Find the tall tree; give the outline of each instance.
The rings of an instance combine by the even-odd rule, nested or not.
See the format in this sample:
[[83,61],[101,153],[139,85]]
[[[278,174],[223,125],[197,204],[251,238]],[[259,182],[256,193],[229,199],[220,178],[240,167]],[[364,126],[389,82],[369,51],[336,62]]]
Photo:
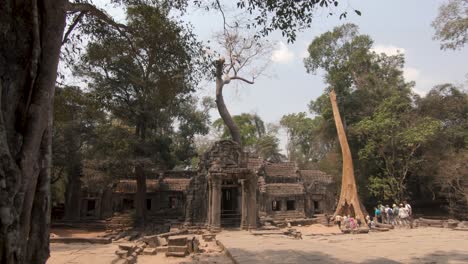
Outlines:
[[[218,36],[219,43],[223,48],[227,58],[222,57],[215,61],[216,97],[216,102],[218,111],[229,131],[233,141],[237,142],[240,146],[243,144],[239,128],[236,124],[228,110],[224,100],[223,93],[224,86],[228,84],[232,81],[240,81],[249,84],[254,84],[254,79],[261,74],[266,66],[272,50],[268,42],[264,41],[253,36],[245,36],[241,34],[239,26],[232,29],[228,30],[226,26],[223,33]],[[251,81],[239,74],[249,74],[243,72],[250,69]]]
[[53,172],[53,182],[61,178],[66,182],[65,201],[65,218],[69,220],[78,220],[80,216],[80,200],[81,182],[80,178],[82,174],[83,163],[84,147],[94,137],[95,129],[99,122],[104,119],[105,115],[101,110],[91,95],[83,92],[77,87],[65,87],[63,88],[56,88],[56,95],[54,105],[54,117],[53,142],[54,152],[53,157],[54,161]]
[[438,15],[432,23],[432,26],[435,30],[434,39],[442,41],[440,46],[442,50],[450,49],[454,50],[463,48],[468,41],[468,0],[449,0],[440,6]]
[[[73,30],[84,18],[97,19],[113,25],[122,30],[125,26],[117,24],[103,12],[85,1],[47,0],[23,1],[8,0],[0,2],[0,28],[5,29],[0,32],[0,53],[3,58],[0,62],[0,79],[2,119],[0,121],[0,152],[2,159],[0,174],[0,209],[0,260],[4,263],[44,263],[49,256],[49,242],[50,182],[52,111],[54,90],[61,45],[69,39]],[[284,32],[298,29],[297,21],[307,25],[311,24],[311,18],[303,21],[314,10],[310,8],[300,9],[310,5],[310,1],[283,1],[289,11],[283,13],[284,5],[272,2],[250,1],[238,0],[239,7],[251,10],[258,6],[261,13],[256,23],[266,29],[279,29]],[[147,4],[155,1],[120,0],[115,2],[127,4]],[[166,3],[183,6],[188,0],[167,1]],[[65,31],[67,14],[72,17],[70,27]],[[315,5],[329,0],[311,1]],[[270,24],[259,18],[264,17]],[[280,21],[289,21],[286,24]],[[294,40],[289,34],[289,39]]]
[[367,213],[359,198],[354,173],[354,168],[350,148],[347,139],[342,120],[341,119],[337,104],[335,91],[334,93],[333,89],[330,93],[330,98],[333,109],[333,113],[335,121],[342,153],[343,160],[342,173],[342,180],[340,196],[334,215],[350,215],[354,216],[362,221],[364,220]]
[[422,161],[418,152],[424,144],[436,135],[441,125],[438,121],[428,117],[421,117],[415,114],[411,104],[410,98],[395,95],[387,99],[380,105],[372,116],[361,121],[356,125],[356,132],[365,144],[359,151],[359,158],[362,162],[371,161],[380,165],[384,169],[377,175],[370,175],[370,181],[369,188],[372,193],[378,196],[383,194],[384,200],[396,200],[401,202],[406,196],[406,183],[409,176],[417,165]]
[[[161,163],[161,144],[168,145],[166,134],[171,132],[174,118],[182,116],[180,110],[191,103],[190,95],[194,90],[199,77],[196,65],[201,64],[199,52],[201,48],[189,31],[181,27],[179,23],[168,18],[167,11],[162,8],[146,6],[136,6],[127,8],[128,23],[126,31],[130,37],[123,36],[117,32],[110,31],[97,36],[97,41],[89,43],[83,62],[77,70],[82,75],[91,79],[90,87],[98,96],[114,116],[134,128],[135,137],[134,154],[130,157],[134,160],[137,183],[137,197],[136,202],[137,216],[144,224],[146,215],[146,179],[144,167],[148,165],[148,159]],[[109,30],[105,26],[102,30]]]

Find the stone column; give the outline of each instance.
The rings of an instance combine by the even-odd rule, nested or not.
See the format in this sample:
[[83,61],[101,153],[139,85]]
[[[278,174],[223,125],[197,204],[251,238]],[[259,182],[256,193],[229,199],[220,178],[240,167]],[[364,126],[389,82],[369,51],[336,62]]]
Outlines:
[[248,219],[249,229],[256,229],[257,227],[257,205],[256,198],[257,182],[255,178],[250,175],[251,178],[247,181],[248,187]]
[[220,224],[221,212],[221,180],[220,175],[212,175],[212,191],[211,200],[212,198],[211,205],[212,203],[211,210],[211,223],[210,227],[215,231],[219,230],[221,226]]
[[243,229],[248,229],[248,184],[247,184],[245,179],[241,179],[243,180],[240,180],[241,184],[242,195],[242,199],[241,218],[241,223],[240,228]]
[[212,180],[210,176],[208,179],[208,208],[207,224],[209,228],[211,225],[211,217],[212,199]]

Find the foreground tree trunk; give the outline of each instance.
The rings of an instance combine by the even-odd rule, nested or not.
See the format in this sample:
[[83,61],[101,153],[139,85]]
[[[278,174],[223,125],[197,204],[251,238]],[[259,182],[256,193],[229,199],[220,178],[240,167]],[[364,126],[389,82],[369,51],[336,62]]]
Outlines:
[[340,196],[336,210],[334,215],[350,215],[360,219],[364,224],[367,213],[361,202],[360,202],[357,190],[351,153],[348,143],[336,100],[336,95],[333,89],[330,93],[330,98],[332,106],[335,123],[337,130],[343,158],[342,181]]
[[51,143],[52,104],[63,32],[65,24],[67,2],[63,0],[43,0],[39,1],[3,0],[0,4],[0,91],[1,99],[0,136],[0,263],[45,263],[49,254],[50,190]]
[[224,84],[230,82],[223,80],[223,69],[225,61],[225,58],[220,58],[215,62],[216,70],[216,100],[217,108],[221,117],[225,124],[228,128],[231,135],[233,141],[237,142],[240,145],[242,145],[240,131],[238,127],[231,116],[225,104],[222,92],[223,90]]

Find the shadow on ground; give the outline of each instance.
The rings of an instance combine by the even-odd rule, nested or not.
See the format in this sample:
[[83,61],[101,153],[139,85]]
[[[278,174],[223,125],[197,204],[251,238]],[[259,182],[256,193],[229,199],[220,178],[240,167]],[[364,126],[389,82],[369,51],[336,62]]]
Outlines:
[[[398,261],[383,257],[371,257],[361,262],[357,261],[348,260],[341,258],[337,258],[332,255],[317,251],[282,250],[248,251],[234,248],[228,250],[238,264],[291,264],[316,263],[322,263],[326,264],[333,263],[348,263],[352,264],[356,263],[373,264],[397,264],[401,263],[418,264],[437,264],[468,263],[468,252],[452,251],[438,251],[419,257],[408,258],[408,260]],[[401,255],[395,257],[399,259],[405,259],[404,252],[402,252]],[[370,246],[369,251],[373,250]],[[353,259],[352,255],[349,259]],[[369,252],[364,254],[370,254]]]

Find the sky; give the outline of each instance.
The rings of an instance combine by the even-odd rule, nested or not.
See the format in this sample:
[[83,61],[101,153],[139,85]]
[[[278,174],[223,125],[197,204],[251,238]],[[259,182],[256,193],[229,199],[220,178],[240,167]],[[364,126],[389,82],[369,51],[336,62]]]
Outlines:
[[[307,54],[307,47],[314,38],[325,32],[345,23],[353,23],[359,26],[361,33],[369,35],[374,41],[374,51],[392,54],[399,52],[404,53],[406,61],[404,71],[406,81],[415,81],[416,85],[414,89],[416,93],[423,95],[437,84],[450,83],[467,86],[468,78],[468,47],[455,51],[440,51],[440,43],[433,39],[434,30],[430,25],[437,15],[439,6],[446,1],[440,0],[394,0],[390,1],[378,0],[340,0],[340,10],[346,10],[349,14],[346,19],[339,19],[337,15],[329,16],[327,10],[319,10],[314,15],[312,27],[299,33],[295,43],[290,44],[276,32],[267,38],[275,44],[275,49],[265,76],[258,78],[253,85],[231,86],[225,86],[224,95],[227,106],[232,115],[243,113],[257,113],[266,123],[278,123],[283,115],[300,112],[307,112],[309,102],[321,95],[325,86],[322,74],[313,75],[306,73],[303,63],[303,59]],[[208,12],[199,10],[186,15],[184,19],[192,24],[195,32],[200,40],[205,41],[212,40],[214,34],[222,29],[222,19],[221,14],[214,11]],[[215,90],[215,83],[204,83],[198,93],[202,96],[214,96]],[[286,137],[283,130],[280,136],[283,152],[286,144]],[[212,120],[218,119],[219,115],[216,111],[212,111]],[[358,9],[363,14],[359,16],[352,11]]]

